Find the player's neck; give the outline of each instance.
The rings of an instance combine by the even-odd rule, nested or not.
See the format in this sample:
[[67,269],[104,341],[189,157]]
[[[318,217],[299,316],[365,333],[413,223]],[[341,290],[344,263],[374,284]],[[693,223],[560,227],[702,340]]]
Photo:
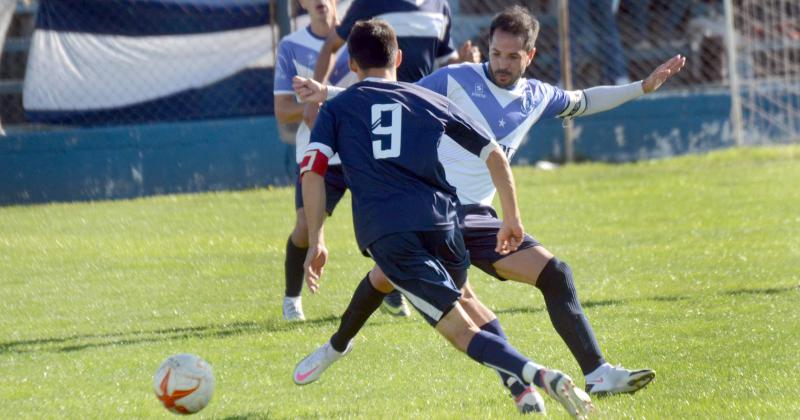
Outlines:
[[380,68],[373,68],[368,70],[359,72],[359,79],[363,81],[364,79],[369,78],[375,78],[382,79],[390,81],[396,81],[396,73],[394,69]]
[[310,24],[310,29],[312,33],[316,36],[320,38],[327,38],[327,37],[333,28],[333,19],[326,19],[324,20],[312,20]]

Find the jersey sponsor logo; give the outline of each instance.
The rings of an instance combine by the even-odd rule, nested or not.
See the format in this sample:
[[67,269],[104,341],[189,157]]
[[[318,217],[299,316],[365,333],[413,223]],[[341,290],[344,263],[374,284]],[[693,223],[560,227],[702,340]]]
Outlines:
[[470,95],[474,97],[486,98],[485,90],[483,84],[479,83],[476,83],[473,91]]

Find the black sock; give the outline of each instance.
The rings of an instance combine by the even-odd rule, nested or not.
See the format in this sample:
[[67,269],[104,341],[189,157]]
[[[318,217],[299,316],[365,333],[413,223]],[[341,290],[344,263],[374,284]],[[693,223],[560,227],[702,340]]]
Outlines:
[[[524,385],[518,381],[514,382],[512,386],[508,386],[508,380],[512,377],[508,374],[497,369],[496,372],[500,377],[503,385],[508,388],[514,396],[520,395],[525,389]],[[495,319],[487,323],[480,327],[481,330],[494,334],[506,341],[508,340],[500,324],[498,319]]]
[[331,337],[330,342],[333,349],[339,352],[345,351],[349,342],[352,340],[368,319],[380,306],[382,301],[386,294],[379,291],[372,286],[369,280],[369,272],[360,283],[355,291],[347,308],[342,316],[339,328]]
[[590,373],[605,362],[593,331],[578,299],[571,270],[568,265],[554,257],[550,260],[542,271],[537,282],[537,286],[542,292],[552,324],[564,341],[578,362],[584,375]]
[[287,242],[286,246],[285,267],[285,296],[290,297],[295,297],[300,296],[302,290],[304,279],[304,271],[303,264],[304,264],[308,248],[300,248],[295,245],[290,237]]

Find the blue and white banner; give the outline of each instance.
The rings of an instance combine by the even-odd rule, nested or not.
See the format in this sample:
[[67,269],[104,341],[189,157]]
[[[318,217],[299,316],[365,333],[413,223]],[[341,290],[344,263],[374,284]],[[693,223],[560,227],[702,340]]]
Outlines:
[[26,73],[23,102],[27,117],[35,122],[89,125],[227,117],[270,113],[272,109],[271,67],[273,62],[273,29],[270,25],[269,0],[41,0]]

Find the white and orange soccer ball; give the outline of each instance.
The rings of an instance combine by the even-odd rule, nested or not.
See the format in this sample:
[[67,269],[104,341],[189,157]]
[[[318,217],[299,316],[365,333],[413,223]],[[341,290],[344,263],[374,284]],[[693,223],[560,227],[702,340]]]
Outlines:
[[167,358],[158,369],[153,379],[153,385],[156,396],[167,410],[179,414],[192,414],[200,411],[210,402],[215,386],[215,380],[210,365],[197,355],[191,354],[177,354]]

